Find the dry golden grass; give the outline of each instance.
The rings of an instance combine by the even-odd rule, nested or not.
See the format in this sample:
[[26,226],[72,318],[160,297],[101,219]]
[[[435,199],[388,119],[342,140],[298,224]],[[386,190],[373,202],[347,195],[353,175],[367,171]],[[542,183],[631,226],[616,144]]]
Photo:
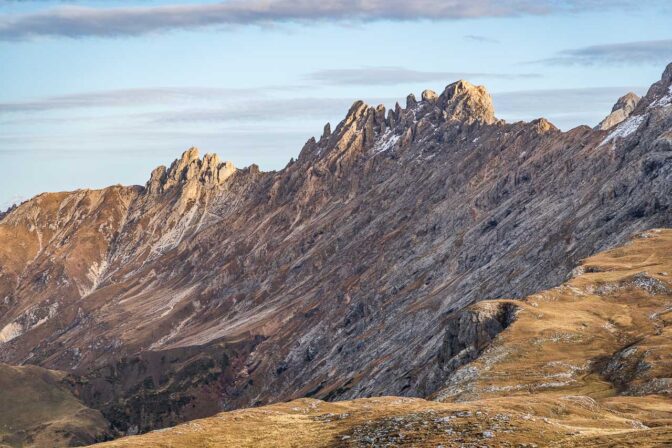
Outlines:
[[[476,361],[462,368],[461,381],[453,381],[435,397],[436,401],[391,397],[383,397],[331,403],[307,399],[257,408],[224,413],[169,429],[121,439],[101,445],[108,448],[153,447],[305,447],[364,446],[472,447],[672,447],[672,302],[672,230],[649,231],[623,247],[588,258],[583,265],[585,271],[559,287],[533,295],[521,301],[509,301],[519,308],[517,318]],[[491,301],[473,306],[483,306],[502,301]]]
[[38,446],[42,447],[57,446],[66,446],[71,443],[89,443],[104,433],[108,424],[99,412],[88,408],[75,398],[65,386],[61,384],[64,373],[44,369],[34,366],[11,366],[0,364],[0,446],[23,447]]

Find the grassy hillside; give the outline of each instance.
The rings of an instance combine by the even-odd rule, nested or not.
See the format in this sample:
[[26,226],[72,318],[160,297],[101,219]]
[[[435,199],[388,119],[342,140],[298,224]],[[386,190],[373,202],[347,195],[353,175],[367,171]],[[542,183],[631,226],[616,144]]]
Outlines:
[[32,366],[17,367],[0,364],[0,446],[19,447],[46,447],[73,446],[91,443],[100,439],[107,427],[107,423],[99,412],[85,407],[62,383],[63,373]]

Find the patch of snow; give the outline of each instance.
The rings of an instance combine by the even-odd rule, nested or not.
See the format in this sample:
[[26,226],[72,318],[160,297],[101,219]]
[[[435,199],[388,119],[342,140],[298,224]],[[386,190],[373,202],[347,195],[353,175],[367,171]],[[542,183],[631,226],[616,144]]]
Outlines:
[[624,138],[634,133],[639,127],[644,120],[646,116],[638,115],[636,116],[632,116],[625,120],[612,132],[600,143],[600,146],[610,142],[618,138]]
[[376,143],[373,148],[374,155],[375,154],[387,151],[395,146],[401,136],[394,134],[392,130],[387,130]]
[[650,104],[647,109],[649,109],[657,107],[668,107],[672,105],[672,84],[668,89],[668,94]]

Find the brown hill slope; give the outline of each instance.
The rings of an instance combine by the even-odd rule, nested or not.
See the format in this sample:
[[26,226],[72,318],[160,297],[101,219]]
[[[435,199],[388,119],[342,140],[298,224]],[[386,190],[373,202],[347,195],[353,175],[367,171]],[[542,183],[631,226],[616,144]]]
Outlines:
[[333,403],[304,399],[288,403],[224,413],[173,428],[99,445],[103,447],[264,447],[401,446],[592,447],[663,447],[672,444],[672,230],[656,230],[644,233],[626,245],[587,259],[571,280],[558,287],[518,300],[483,301],[466,309],[454,324],[464,343],[484,329],[481,324],[503,307],[508,307],[512,322],[486,345],[479,359],[459,369],[436,397],[440,402],[394,397],[383,397]]
[[580,259],[624,241],[632,233],[654,227],[672,226],[672,64],[625,120],[607,131],[580,127],[564,133],[543,119],[509,124],[496,119],[486,89],[461,81],[449,85],[439,96],[426,91],[420,101],[409,96],[406,107],[388,111],[357,102],[333,132],[328,126],[319,141],[309,139],[298,158],[281,171],[264,173],[254,167],[238,170],[214,157],[189,150],[169,168],[156,168],[145,187],[111,187],[104,190],[43,194],[17,207],[0,220],[0,361],[12,364],[33,364],[72,372],[76,391],[88,405],[101,410],[119,432],[146,431],[224,410],[302,397],[341,399],[382,395],[427,396],[438,391],[452,372],[475,354],[446,358],[445,339],[454,339],[454,313],[484,297],[521,297],[561,283]]
[[0,447],[39,447],[72,446],[91,443],[97,440],[104,440],[108,430],[108,424],[99,411],[89,409],[74,396],[64,381],[65,373],[47,370],[34,366],[17,367],[0,364]]

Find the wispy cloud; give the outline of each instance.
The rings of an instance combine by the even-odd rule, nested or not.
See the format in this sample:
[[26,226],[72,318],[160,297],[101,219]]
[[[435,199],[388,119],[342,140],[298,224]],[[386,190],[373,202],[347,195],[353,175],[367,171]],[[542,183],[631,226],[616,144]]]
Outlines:
[[541,60],[536,62],[558,65],[583,65],[610,64],[614,65],[647,63],[654,64],[663,64],[672,61],[672,39],[657,40],[630,42],[599,45],[594,45],[561,51],[553,57]]
[[468,34],[470,35],[465,35],[464,38],[466,40],[472,41],[480,43],[499,43],[501,42],[497,39],[485,36],[480,35]]
[[[147,118],[157,123],[240,122],[277,122],[301,119],[326,120],[332,117],[343,118],[354,101],[350,98],[292,98],[251,101],[214,108],[174,111],[155,114],[146,114]],[[367,98],[368,104],[394,104],[395,98]]]
[[442,82],[447,84],[460,79],[496,78],[503,79],[536,78],[542,76],[535,73],[512,74],[500,73],[480,73],[414,70],[401,67],[366,67],[353,69],[330,69],[317,71],[308,75],[307,79],[325,84],[336,85],[395,85],[407,83]]
[[197,87],[167,87],[165,88],[146,88],[124,89],[81,93],[49,97],[31,101],[15,102],[0,102],[0,114],[7,113],[90,108],[111,108],[144,105],[180,103],[195,101],[226,99],[257,98],[263,96],[263,89],[248,89],[242,88],[236,89]]
[[[349,22],[436,20],[454,20],[487,17],[509,17],[558,13],[574,13],[589,10],[603,10],[627,7],[640,3],[632,0],[609,1],[604,0],[469,0],[332,0],[230,0],[218,3],[105,8],[64,5],[40,11],[21,14],[7,14],[0,16],[0,40],[17,40],[40,36],[80,37],[93,36],[101,37],[134,36],[176,29],[192,29],[211,26],[264,25],[293,22],[304,23],[313,23],[317,21]],[[665,4],[665,0],[650,0],[650,4]]]

